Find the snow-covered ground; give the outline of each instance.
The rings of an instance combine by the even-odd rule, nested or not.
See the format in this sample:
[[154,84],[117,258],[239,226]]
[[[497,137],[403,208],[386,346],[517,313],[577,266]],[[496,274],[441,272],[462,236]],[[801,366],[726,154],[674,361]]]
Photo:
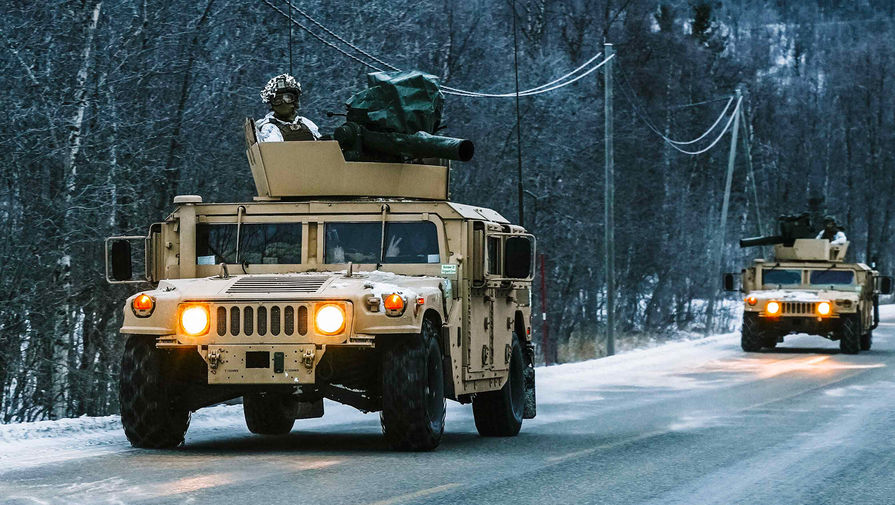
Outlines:
[[[711,371],[722,367],[726,370],[753,371],[767,377],[791,371],[795,367],[811,366],[816,358],[789,360],[770,365],[744,359],[738,348],[739,333],[730,333],[694,340],[676,342],[646,349],[632,351],[601,359],[541,368],[537,369],[538,403],[542,413],[535,419],[526,421],[523,428],[562,421],[577,414],[572,410],[550,409],[568,403],[601,400],[602,391],[613,388],[640,388],[687,389],[715,387],[713,382],[702,379],[694,372]],[[118,415],[0,425],[0,472],[87,457],[132,450],[124,436]],[[243,423],[242,405],[221,405],[201,410],[194,414],[186,441],[189,446],[191,439],[213,437],[217,434],[249,433]],[[363,414],[355,409],[326,400],[324,418],[297,421],[295,429],[303,431],[350,429],[378,429],[378,414]],[[449,402],[446,431],[470,430],[471,410],[469,406]],[[835,350],[837,345],[817,337],[804,337],[811,347],[828,347]],[[882,307],[883,318],[895,318],[895,304]],[[559,415],[544,412],[564,412]]]

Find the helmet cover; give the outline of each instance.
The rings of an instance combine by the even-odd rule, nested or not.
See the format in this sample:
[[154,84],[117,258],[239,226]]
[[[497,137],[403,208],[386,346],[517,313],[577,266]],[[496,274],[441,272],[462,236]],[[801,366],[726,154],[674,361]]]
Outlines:
[[270,103],[271,99],[278,93],[285,92],[293,92],[299,97],[302,93],[301,85],[295,78],[288,74],[282,74],[270,79],[260,94],[263,103]]

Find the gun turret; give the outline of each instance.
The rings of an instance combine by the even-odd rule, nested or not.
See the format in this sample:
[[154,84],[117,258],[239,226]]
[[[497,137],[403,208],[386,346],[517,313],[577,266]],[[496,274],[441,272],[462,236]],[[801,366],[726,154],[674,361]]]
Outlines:
[[347,122],[334,131],[333,138],[338,141],[340,146],[348,159],[358,160],[363,158],[365,154],[375,157],[375,153],[407,158],[438,158],[462,161],[469,161],[474,153],[474,144],[470,140],[434,135],[421,131],[411,134],[373,131],[353,122]]
[[346,103],[346,123],[336,129],[332,137],[338,141],[347,161],[404,162],[409,159],[438,158],[462,161],[469,161],[474,153],[474,145],[470,140],[434,135],[440,128],[444,99],[436,77],[416,71],[398,71],[394,72],[375,72],[367,75],[368,88],[352,96]]
[[740,248],[759,246],[763,246],[781,244],[787,247],[792,247],[796,239],[814,238],[815,233],[813,232],[810,221],[810,217],[808,213],[804,213],[800,215],[782,215],[778,217],[778,235],[755,237],[740,239]]

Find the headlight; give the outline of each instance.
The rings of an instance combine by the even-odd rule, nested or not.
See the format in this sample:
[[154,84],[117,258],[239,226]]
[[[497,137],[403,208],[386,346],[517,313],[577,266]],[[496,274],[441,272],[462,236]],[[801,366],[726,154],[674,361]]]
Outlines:
[[205,334],[209,331],[210,321],[209,310],[207,306],[202,304],[195,304],[182,306],[180,318],[180,324],[184,333],[191,336],[200,336]]
[[144,293],[142,293],[132,300],[132,309],[135,315],[142,318],[149,317],[152,313],[154,309],[155,303],[154,299],[150,296]]
[[779,303],[775,301],[771,301],[767,303],[766,308],[766,313],[770,315],[775,315],[780,313],[781,308]]
[[757,297],[753,296],[750,296],[745,299],[745,302],[752,306],[756,305],[757,301]]
[[334,335],[339,333],[344,329],[346,317],[345,316],[345,310],[339,305],[329,304],[318,307],[315,317],[315,322],[318,332],[327,335]]
[[822,316],[826,316],[831,314],[831,306],[830,302],[823,301],[825,302],[819,302],[816,309],[818,314]]

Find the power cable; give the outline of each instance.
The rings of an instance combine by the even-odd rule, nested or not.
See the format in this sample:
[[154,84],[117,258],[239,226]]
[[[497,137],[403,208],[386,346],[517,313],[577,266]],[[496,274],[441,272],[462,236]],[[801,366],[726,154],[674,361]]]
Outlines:
[[[730,97],[724,109],[712,125],[701,135],[693,140],[685,141],[677,141],[670,138],[663,134],[645,114],[645,108],[636,106],[626,90],[622,88],[623,93],[626,99],[639,117],[643,120],[652,131],[661,137],[668,143],[672,145],[690,145],[700,141],[710,134],[718,125],[725,116],[730,106],[734,99],[734,95]],[[631,94],[636,96],[620,64],[617,64],[621,76],[625,86],[630,90]],[[643,108],[643,113],[640,112]]]
[[728,131],[733,121],[737,116],[741,107],[742,97],[737,101],[733,112],[727,122],[723,130],[706,148],[695,151],[690,151],[680,148],[679,145],[686,145],[701,140],[714,130],[717,125],[725,115],[734,97],[730,98],[727,105],[722,113],[712,126],[702,135],[692,141],[680,142],[682,141],[675,141],[659,131],[646,116],[642,113],[625,88],[629,88],[633,92],[625,76],[624,72],[620,70],[625,86],[621,87],[623,95],[631,107],[632,111],[646,124],[650,130],[660,137],[671,147],[684,154],[693,155],[697,155],[702,154],[712,149]]
[[681,109],[693,107],[721,101],[728,99],[736,95],[724,95],[718,97],[696,102],[674,106],[666,108],[669,110]]
[[344,44],[373,61],[391,70],[398,71],[399,69],[383,61],[372,55],[348,41],[326,27],[297,6],[294,6],[290,0],[284,0],[288,5],[302,16],[325,32]]
[[[381,71],[383,70],[351,54],[346,52],[337,46],[319,36],[307,27],[296,20],[291,19],[291,22],[310,35],[319,41],[332,48],[362,65],[377,71]],[[263,0],[261,1],[284,17],[289,18],[288,14],[273,4],[268,0]]]
[[[554,80],[536,87],[518,92],[519,96],[530,96],[556,90],[575,82],[597,70],[611,58],[606,59],[575,78],[565,82],[560,82],[585,68],[602,55],[602,53],[599,53],[574,70]],[[296,6],[289,0],[285,0],[290,9],[294,8],[300,15],[336,39],[362,55],[391,70],[400,71],[400,69],[380,59],[358,47],[337,34],[312,17],[303,10]],[[261,1],[286,18],[301,29],[319,41],[368,68],[378,71],[382,71],[382,69],[346,51],[321,37],[306,26],[294,19],[289,14],[272,4],[270,0]],[[457,96],[491,98],[511,98],[516,97],[517,93],[482,93],[444,86],[440,86],[444,93]]]
[[[519,96],[532,96],[556,90],[571,84],[583,78],[597,70],[616,56],[612,55],[573,79],[546,88],[547,84],[527,90],[519,92]],[[442,89],[449,90],[445,93],[461,96],[481,98],[508,98],[515,97],[516,93],[508,93],[496,94],[472,92],[442,86]],[[602,53],[598,53],[591,61],[602,55]],[[574,74],[574,71],[568,75]],[[559,78],[553,82],[560,80]]]

